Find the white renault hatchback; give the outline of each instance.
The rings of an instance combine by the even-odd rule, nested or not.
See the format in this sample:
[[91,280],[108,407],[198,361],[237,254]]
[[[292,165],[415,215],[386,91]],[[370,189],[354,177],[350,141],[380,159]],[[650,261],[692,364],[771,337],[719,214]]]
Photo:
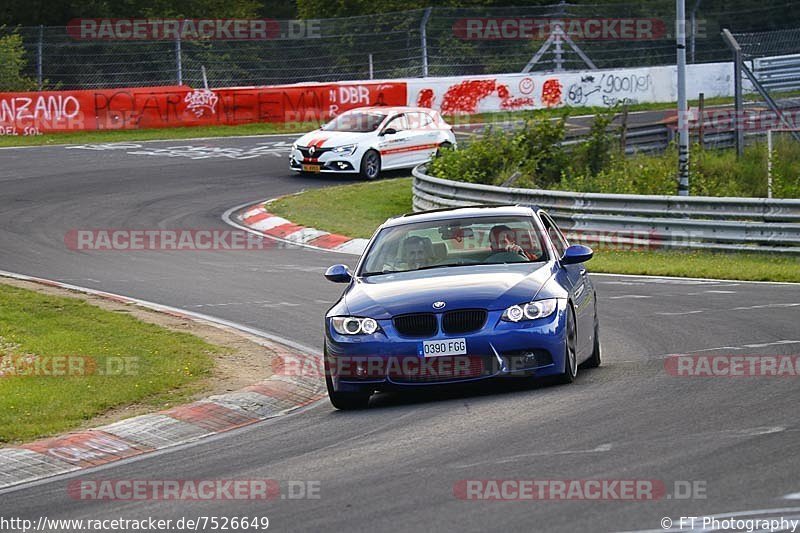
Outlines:
[[456,140],[450,125],[446,123],[438,112],[427,108],[407,107],[362,107],[345,112],[320,128],[302,136],[293,144],[290,157],[290,169],[297,172],[316,173],[358,173],[365,179],[376,179],[382,170],[409,168],[430,160],[440,149],[456,148]]

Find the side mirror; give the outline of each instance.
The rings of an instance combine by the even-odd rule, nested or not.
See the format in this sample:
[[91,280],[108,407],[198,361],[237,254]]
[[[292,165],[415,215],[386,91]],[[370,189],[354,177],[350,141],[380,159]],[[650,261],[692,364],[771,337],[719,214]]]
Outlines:
[[324,275],[326,279],[332,282],[337,283],[346,283],[351,282],[352,276],[347,266],[342,264],[338,264],[332,266],[328,268]]
[[561,259],[561,263],[564,265],[584,263],[593,257],[593,251],[590,247],[582,245],[572,245],[567,248],[564,255]]
[[381,132],[381,136],[388,135],[393,135],[397,133],[397,130],[394,128],[386,128]]

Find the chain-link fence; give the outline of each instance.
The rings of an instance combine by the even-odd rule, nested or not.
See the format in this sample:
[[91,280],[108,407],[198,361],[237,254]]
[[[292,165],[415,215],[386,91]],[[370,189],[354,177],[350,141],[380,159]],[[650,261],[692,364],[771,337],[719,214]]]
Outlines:
[[[17,31],[23,38],[28,60],[26,74],[39,81],[44,88],[104,88],[177,84],[202,85],[201,67],[205,67],[210,86],[241,86],[358,79],[485,74],[586,68],[589,62],[598,68],[610,68],[669,64],[675,62],[675,5],[673,0],[655,0],[637,3],[571,4],[563,2],[545,6],[489,8],[430,8],[375,15],[314,21],[314,33],[297,39],[288,37],[259,40],[82,40],[72,37],[65,27],[25,27],[1,31]],[[773,1],[756,8],[743,0],[688,0],[687,5],[688,57],[690,62],[730,61],[730,52],[718,34],[723,26],[739,33],[800,26],[800,13],[791,1]],[[655,30],[648,38],[614,38],[614,33],[595,38],[573,34],[571,39],[548,40],[549,34],[518,38],[484,32],[477,36],[464,33],[475,20],[486,30],[495,27],[503,28],[502,21],[544,20],[578,21],[577,28],[588,28],[586,21],[649,20]],[[787,42],[775,44],[777,49],[800,42],[789,34]],[[290,21],[279,21],[283,28]]]

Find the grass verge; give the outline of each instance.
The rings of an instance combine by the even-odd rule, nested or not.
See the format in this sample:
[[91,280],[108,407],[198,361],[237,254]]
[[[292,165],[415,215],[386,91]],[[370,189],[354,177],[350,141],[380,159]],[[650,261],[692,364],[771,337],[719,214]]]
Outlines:
[[299,224],[353,237],[369,238],[380,224],[384,222],[387,218],[412,211],[411,178],[397,178],[357,184],[319,188],[282,198],[270,204],[269,211]]
[[117,407],[138,404],[156,407],[183,401],[198,391],[201,380],[209,375],[213,367],[213,357],[225,350],[187,333],[175,332],[118,312],[107,311],[76,298],[54,296],[0,283],[0,374],[0,415],[0,444],[25,441],[79,427],[88,420]]
[[800,257],[786,257],[775,254],[743,253],[718,253],[703,251],[618,251],[598,250],[587,266],[590,271],[608,273],[649,275],[757,281],[800,282]]
[[[271,204],[269,210],[298,224],[355,237],[370,237],[376,227],[388,217],[412,211],[411,177],[315,189],[284,198]],[[716,253],[701,251],[618,251],[596,250],[595,256],[588,265],[590,271],[599,272],[763,281],[800,282],[800,258],[779,256],[775,254],[741,253]]]

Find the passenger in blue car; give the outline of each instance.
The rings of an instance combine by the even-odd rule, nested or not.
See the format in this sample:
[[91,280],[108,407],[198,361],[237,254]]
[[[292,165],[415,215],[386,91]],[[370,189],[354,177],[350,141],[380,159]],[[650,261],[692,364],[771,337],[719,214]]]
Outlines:
[[430,239],[418,236],[409,236],[403,243],[403,257],[405,264],[404,270],[415,270],[430,266],[434,258],[432,243]]

